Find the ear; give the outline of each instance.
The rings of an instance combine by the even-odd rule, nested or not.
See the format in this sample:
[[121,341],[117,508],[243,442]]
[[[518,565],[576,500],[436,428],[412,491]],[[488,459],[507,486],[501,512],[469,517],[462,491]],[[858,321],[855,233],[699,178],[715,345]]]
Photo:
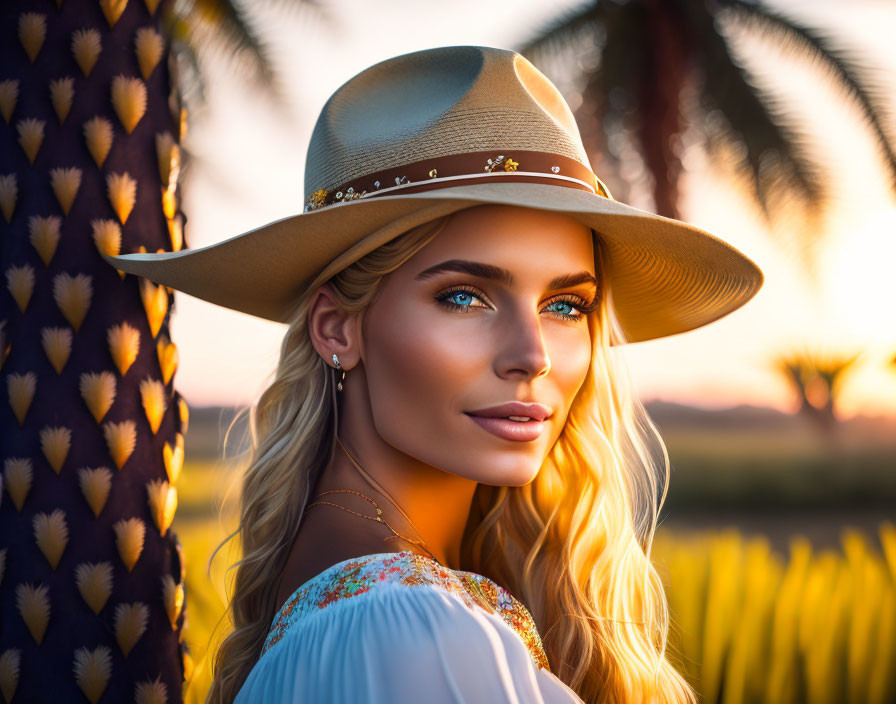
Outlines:
[[334,366],[332,358],[334,352],[338,357],[341,367],[347,370],[355,366],[360,358],[360,340],[357,324],[357,316],[340,307],[329,284],[325,283],[313,294],[308,313],[308,330],[313,346],[329,366]]

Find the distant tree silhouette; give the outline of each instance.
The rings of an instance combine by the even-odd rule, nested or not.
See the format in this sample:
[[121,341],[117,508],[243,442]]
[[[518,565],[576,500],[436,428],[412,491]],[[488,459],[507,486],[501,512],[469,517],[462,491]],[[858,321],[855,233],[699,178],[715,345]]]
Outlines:
[[838,419],[836,409],[844,378],[849,371],[854,368],[862,355],[827,354],[820,352],[804,352],[780,356],[773,360],[773,367],[787,380],[797,396],[799,403],[798,412],[812,422],[822,435],[832,437],[836,430]]

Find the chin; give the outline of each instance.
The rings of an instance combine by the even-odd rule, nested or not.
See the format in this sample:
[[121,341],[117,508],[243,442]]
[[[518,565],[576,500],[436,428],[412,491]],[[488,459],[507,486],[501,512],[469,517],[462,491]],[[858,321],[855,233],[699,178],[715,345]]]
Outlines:
[[500,459],[486,463],[477,474],[476,480],[484,484],[495,486],[524,486],[530,483],[537,477],[543,460],[521,458],[517,456]]

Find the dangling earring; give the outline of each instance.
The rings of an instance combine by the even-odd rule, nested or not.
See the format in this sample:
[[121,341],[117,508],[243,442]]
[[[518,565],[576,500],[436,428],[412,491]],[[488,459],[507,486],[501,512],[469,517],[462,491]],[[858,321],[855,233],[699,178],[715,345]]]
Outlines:
[[336,386],[337,390],[341,392],[343,389],[343,383],[345,379],[346,373],[344,369],[342,368],[340,363],[336,354],[334,353],[332,357],[334,364],[336,369],[342,371],[342,375]]

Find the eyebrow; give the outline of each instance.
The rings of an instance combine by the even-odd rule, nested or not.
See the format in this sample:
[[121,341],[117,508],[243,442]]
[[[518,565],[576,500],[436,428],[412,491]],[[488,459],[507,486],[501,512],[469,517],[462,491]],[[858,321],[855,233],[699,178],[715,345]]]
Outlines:
[[[493,265],[477,262],[454,259],[445,261],[426,269],[415,276],[415,280],[423,280],[435,277],[439,273],[447,271],[466,273],[481,278],[495,280],[510,288],[513,284],[513,275],[509,270]],[[586,270],[578,273],[559,276],[551,280],[548,285],[548,290],[555,290],[574,286],[585,283],[598,287],[596,278]]]

